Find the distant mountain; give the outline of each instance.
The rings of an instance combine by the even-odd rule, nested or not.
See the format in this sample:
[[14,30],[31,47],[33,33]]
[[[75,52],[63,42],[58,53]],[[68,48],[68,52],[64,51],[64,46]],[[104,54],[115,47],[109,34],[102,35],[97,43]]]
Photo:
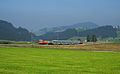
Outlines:
[[70,29],[76,28],[74,29],[78,28],[85,29],[90,29],[100,27],[98,25],[92,22],[85,22],[83,23],[78,23],[73,25],[63,26],[58,27],[46,28],[40,29],[36,34],[40,35],[44,34],[48,32],[52,32],[63,31],[67,29],[68,29],[72,28]]
[[117,36],[116,29],[111,26],[102,26],[97,28],[91,29],[90,29],[83,31],[78,32],[78,30],[74,29],[68,29],[62,32],[49,32],[43,35],[39,36],[38,35],[38,39],[50,40],[54,40],[58,39],[61,40],[65,40],[75,36],[84,37],[86,37],[88,35],[96,35],[98,37],[103,38],[112,37],[116,37]]
[[82,37],[86,37],[88,35],[95,35],[100,38],[104,38],[113,37],[117,37],[117,29],[115,28],[113,28],[113,26],[108,25],[106,26],[102,26],[97,28],[91,29],[84,31],[80,32],[79,35],[80,36]]
[[31,34],[34,35],[27,30],[27,29],[19,27],[20,28],[15,28],[12,24],[6,21],[0,20],[0,40],[8,40],[21,41],[30,41],[31,39]]

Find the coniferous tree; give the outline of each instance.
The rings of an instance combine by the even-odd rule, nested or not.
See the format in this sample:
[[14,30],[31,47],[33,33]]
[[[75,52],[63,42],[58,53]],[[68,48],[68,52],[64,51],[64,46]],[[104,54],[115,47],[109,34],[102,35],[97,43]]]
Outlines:
[[91,38],[89,34],[87,37],[87,42],[91,42]]
[[93,35],[92,38],[92,42],[96,42],[97,40],[97,39],[96,35]]

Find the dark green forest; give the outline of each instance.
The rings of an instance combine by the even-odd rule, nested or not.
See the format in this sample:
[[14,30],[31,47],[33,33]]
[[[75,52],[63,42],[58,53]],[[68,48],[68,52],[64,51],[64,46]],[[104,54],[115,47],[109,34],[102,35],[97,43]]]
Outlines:
[[35,35],[31,33],[26,29],[21,27],[17,28],[15,27],[10,23],[6,21],[0,20],[0,40],[7,40],[20,41],[30,41],[31,39],[31,34],[33,35]]

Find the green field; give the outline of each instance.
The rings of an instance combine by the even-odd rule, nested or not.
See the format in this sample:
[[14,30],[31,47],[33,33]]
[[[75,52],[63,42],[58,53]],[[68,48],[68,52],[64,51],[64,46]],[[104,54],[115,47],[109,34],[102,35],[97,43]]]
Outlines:
[[0,74],[120,74],[120,53],[110,52],[95,52],[72,50],[67,50],[53,49],[49,49],[31,48],[24,48],[6,47],[0,47]]

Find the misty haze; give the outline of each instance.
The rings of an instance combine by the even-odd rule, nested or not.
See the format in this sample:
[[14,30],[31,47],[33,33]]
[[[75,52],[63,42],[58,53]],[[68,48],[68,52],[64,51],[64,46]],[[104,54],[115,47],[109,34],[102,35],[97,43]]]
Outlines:
[[120,55],[120,0],[0,0],[0,74],[99,74],[97,73],[104,74],[120,74],[120,68],[119,64],[120,60],[119,61]]

